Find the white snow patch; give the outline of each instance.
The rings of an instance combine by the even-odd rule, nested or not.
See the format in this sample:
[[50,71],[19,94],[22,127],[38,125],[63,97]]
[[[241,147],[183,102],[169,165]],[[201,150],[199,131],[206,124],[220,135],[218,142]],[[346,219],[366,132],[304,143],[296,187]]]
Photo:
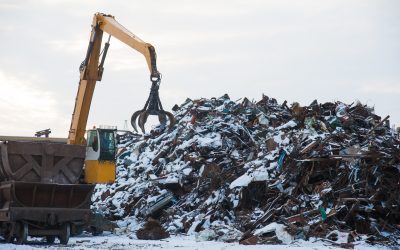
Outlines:
[[285,244],[289,244],[293,241],[294,237],[288,233],[285,229],[286,228],[283,224],[279,224],[275,222],[273,222],[262,228],[258,229],[254,232],[254,235],[261,235],[265,233],[271,232],[275,232],[276,235],[278,239],[282,241]]
[[282,125],[275,128],[277,130],[279,130],[287,128],[292,128],[297,126],[297,124],[294,120],[290,120],[290,121]]
[[241,176],[234,181],[230,184],[230,189],[232,189],[236,187],[239,187],[248,186],[249,182],[250,184],[253,178],[250,176],[246,174],[245,174]]
[[265,181],[269,179],[269,175],[267,171],[264,167],[261,167],[257,169],[250,173],[246,173],[239,177],[230,184],[230,189],[236,188],[237,187],[241,187],[248,186],[251,182],[256,181]]
[[180,149],[184,149],[194,144],[203,147],[217,148],[222,146],[222,142],[220,133],[216,133],[212,132],[214,133],[209,133],[203,136],[199,135],[195,135],[194,137],[189,140],[185,141],[179,146],[176,148]]
[[[156,250],[174,250],[178,249],[191,250],[196,250],[200,249],[207,250],[284,250],[292,249],[297,250],[342,250],[343,248],[331,246],[327,245],[327,242],[311,239],[308,241],[296,241],[289,245],[240,245],[237,243],[228,243],[212,241],[199,241],[193,236],[175,236],[161,240],[137,240],[135,235],[123,235],[117,236],[107,232],[102,236],[95,237],[90,234],[86,234],[75,237],[71,237],[67,246],[57,244],[58,240],[56,238],[56,243],[53,245],[42,244],[41,238],[29,238],[30,244],[28,245],[1,244],[1,249],[8,250],[20,250],[43,249],[51,250],[64,249],[97,250],[122,249],[120,250],[131,249]],[[355,250],[389,250],[388,247],[377,245],[373,246],[369,245],[364,242],[355,242]]]

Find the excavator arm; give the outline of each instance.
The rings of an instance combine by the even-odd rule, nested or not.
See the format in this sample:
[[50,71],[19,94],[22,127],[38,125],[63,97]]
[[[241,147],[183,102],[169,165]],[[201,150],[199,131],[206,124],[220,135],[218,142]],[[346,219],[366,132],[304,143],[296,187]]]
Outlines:
[[93,25],[99,26],[99,29],[118,39],[119,40],[144,55],[150,71],[151,73],[151,78],[160,78],[160,74],[157,69],[156,62],[156,53],[154,47],[150,43],[146,43],[124,27],[116,21],[114,17],[110,15],[105,15],[100,13],[96,13],[93,20]]
[[[170,128],[174,125],[175,121],[172,114],[163,110],[158,94],[158,89],[162,75],[158,72],[156,64],[156,53],[154,47],[150,44],[145,42],[132,33],[116,21],[113,16],[100,13],[96,13],[93,19],[91,36],[86,56],[80,67],[80,80],[70,127],[68,138],[68,144],[77,144],[81,145],[85,144],[85,140],[84,136],[95,86],[97,81],[101,81],[104,68],[104,63],[109,45],[109,38],[101,52],[103,33],[105,32],[119,40],[144,55],[150,72],[150,79],[152,83],[151,93],[144,108],[133,115],[137,115],[144,113],[145,119],[140,119],[139,125],[144,133],[144,127],[148,114],[155,114],[159,115],[160,121],[165,124],[167,115],[170,120]],[[152,110],[147,110],[148,106]],[[135,124],[132,125],[137,130]]]

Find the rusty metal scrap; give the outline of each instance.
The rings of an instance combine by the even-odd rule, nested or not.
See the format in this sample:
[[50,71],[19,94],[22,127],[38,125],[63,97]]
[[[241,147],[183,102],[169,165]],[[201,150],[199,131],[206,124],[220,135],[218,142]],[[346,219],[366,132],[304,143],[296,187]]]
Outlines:
[[[318,237],[337,245],[348,247],[363,235],[367,235],[370,242],[377,241],[394,244],[400,235],[400,144],[398,132],[387,125],[388,117],[382,119],[369,107],[360,103],[345,104],[340,102],[319,103],[315,100],[308,106],[302,106],[298,103],[287,105],[265,95],[257,103],[246,98],[235,102],[226,95],[219,98],[188,100],[181,105],[174,105],[174,110],[177,124],[172,132],[165,132],[157,128],[143,137],[132,137],[122,145],[130,155],[125,154],[119,159],[118,176],[115,184],[97,188],[98,193],[95,197],[95,206],[106,206],[105,215],[115,219],[127,219],[133,216],[141,220],[146,220],[143,211],[166,192],[173,194],[175,202],[167,205],[157,217],[169,233],[195,233],[213,239],[228,241],[239,241],[244,244],[258,244],[270,242],[288,242],[292,240]],[[225,233],[220,235],[222,228]]]

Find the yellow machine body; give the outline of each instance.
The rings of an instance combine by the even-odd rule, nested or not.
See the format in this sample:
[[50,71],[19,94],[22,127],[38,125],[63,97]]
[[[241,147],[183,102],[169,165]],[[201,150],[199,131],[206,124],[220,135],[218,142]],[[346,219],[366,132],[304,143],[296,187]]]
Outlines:
[[[93,18],[92,29],[86,56],[80,67],[80,76],[73,114],[67,141],[67,144],[78,145],[87,145],[85,164],[85,179],[86,183],[109,183],[115,181],[115,156],[116,154],[115,137],[111,137],[112,133],[104,133],[106,130],[89,130],[87,139],[84,138],[92,99],[97,81],[101,81],[104,69],[104,63],[109,45],[110,38],[114,37],[140,53],[145,57],[150,73],[150,77],[160,76],[156,64],[156,55],[154,47],[149,43],[145,42],[117,22],[113,16],[100,13],[96,13]],[[102,40],[104,31],[110,35],[102,50]],[[94,137],[96,132],[99,139],[97,146]],[[110,137],[101,137],[105,135]]]
[[115,161],[109,161],[89,160],[85,160],[85,183],[113,183],[115,180],[116,174],[115,165]]
[[109,183],[113,183],[115,180],[116,172],[115,167],[116,143],[115,134],[116,136],[116,128],[109,128],[105,129],[99,128],[97,129],[87,130],[87,138],[86,153],[84,173],[85,173],[85,183],[89,183],[93,184],[100,183],[104,184]]

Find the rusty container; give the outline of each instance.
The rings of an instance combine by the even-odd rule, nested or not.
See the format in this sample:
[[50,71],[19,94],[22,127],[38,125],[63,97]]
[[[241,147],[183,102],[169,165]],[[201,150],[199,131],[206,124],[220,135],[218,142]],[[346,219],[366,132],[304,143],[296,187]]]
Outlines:
[[35,182],[47,183],[70,184],[74,184],[79,183],[79,179],[82,174],[85,156],[85,146],[45,142],[29,142],[9,141],[7,142],[0,142],[0,181],[12,181]]
[[0,235],[8,242],[12,242],[16,238],[18,244],[26,241],[28,236],[46,236],[47,243],[54,243],[55,237],[59,237],[61,244],[67,244],[70,235],[77,231],[79,227],[86,224],[90,221],[91,213],[90,206],[94,185],[86,184],[79,184],[83,169],[85,157],[85,146],[72,145],[50,142],[14,141],[0,141]]
[[61,224],[67,222],[84,222],[89,219],[90,213],[91,195],[95,185],[79,184],[50,184],[33,182],[9,181],[0,183],[0,221],[31,221],[43,223],[51,225]]

